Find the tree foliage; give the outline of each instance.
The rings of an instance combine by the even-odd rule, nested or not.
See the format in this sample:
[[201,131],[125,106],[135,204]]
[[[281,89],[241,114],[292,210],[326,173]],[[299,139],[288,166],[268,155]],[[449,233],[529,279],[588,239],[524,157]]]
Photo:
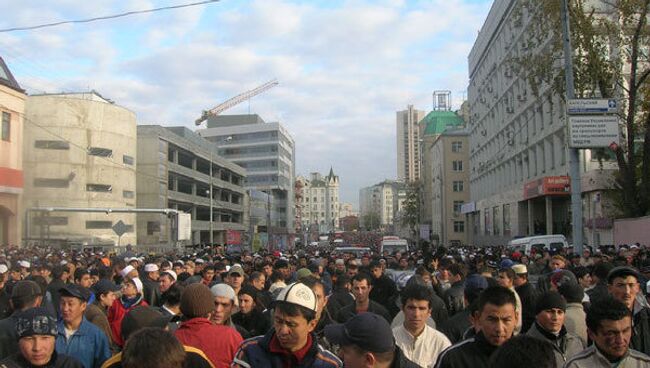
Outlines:
[[[622,214],[632,217],[650,214],[650,66],[649,60],[650,30],[648,23],[650,0],[569,0],[570,25],[572,36],[575,94],[577,98],[616,98],[619,102],[619,112],[621,124],[621,144],[614,149],[618,170],[616,181]],[[512,27],[526,27],[525,35],[516,45],[508,61],[510,69],[526,81],[535,97],[547,90],[565,97],[562,39],[562,26],[560,12],[561,1],[555,0],[519,0],[513,10]],[[606,156],[602,149],[595,152],[596,158]],[[551,94],[543,94],[550,98]]]
[[417,239],[417,234],[420,218],[420,205],[421,187],[418,181],[408,183],[406,197],[402,210],[400,221],[402,225],[407,227],[412,235],[413,239]]
[[368,231],[371,231],[380,229],[381,225],[381,219],[378,213],[376,212],[369,212],[364,215],[363,216],[363,228]]

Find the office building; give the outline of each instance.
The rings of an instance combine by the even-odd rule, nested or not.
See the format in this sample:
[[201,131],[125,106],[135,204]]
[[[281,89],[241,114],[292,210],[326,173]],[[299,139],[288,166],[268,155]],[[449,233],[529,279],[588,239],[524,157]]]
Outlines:
[[[520,11],[521,2],[513,0],[495,0],[468,57],[470,78],[468,91],[470,144],[470,177],[471,201],[462,206],[471,230],[469,242],[478,245],[493,245],[504,244],[513,237],[540,234],[565,234],[571,239],[570,189],[565,107],[562,96],[555,93],[549,85],[542,83],[534,94],[526,71],[511,62],[512,58],[525,53],[533,56],[544,47],[528,48],[528,40],[538,20],[529,13]],[[599,203],[592,201],[610,188],[616,165],[612,160],[604,162],[602,168],[590,149],[581,152],[582,192],[586,218],[593,204],[597,205],[600,216],[607,217],[605,200]],[[608,244],[613,242],[610,220],[597,222],[601,225],[596,234],[601,239],[585,237],[588,243]]]
[[396,112],[396,118],[397,168],[398,180],[409,182],[417,181],[420,177],[420,130],[419,123],[425,116],[425,112],[414,108],[413,105],[408,105],[406,110]]
[[394,232],[399,225],[396,221],[406,199],[406,184],[400,181],[386,180],[374,185],[360,189],[359,202],[360,206],[359,219],[361,228],[380,229],[385,231]]
[[295,219],[294,209],[295,151],[295,144],[289,132],[278,122],[266,122],[256,114],[250,115],[222,115],[212,116],[208,119],[207,128],[198,130],[199,134],[217,146],[219,155],[244,168],[246,172],[246,180],[244,184],[247,189],[253,189],[271,193],[272,197],[271,206],[271,221],[272,247],[280,249],[292,245],[295,231],[294,223]]
[[[95,92],[82,93],[34,95],[28,97],[25,112],[24,166],[25,182],[24,200],[26,241],[54,245],[106,246],[136,244],[136,214],[130,213],[86,212],[93,209],[114,208],[136,208],[136,118],[134,113]],[[72,212],[62,211],[39,211],[34,209],[51,207],[72,208],[80,209]]]
[[0,122],[1,126],[0,145],[0,245],[20,245],[22,236],[21,232],[22,222],[22,201],[24,181],[23,168],[23,115],[25,107],[26,95],[15,79],[2,58],[0,58]]
[[[239,233],[237,238],[242,239],[243,232],[248,230],[248,221],[245,202],[246,192],[243,185],[245,178],[245,170],[220,156],[212,144],[194,132],[184,127],[165,127],[157,125],[139,125],[137,129],[138,157],[137,172],[137,203],[139,208],[170,208],[191,214],[191,239],[185,245],[210,243],[210,230],[214,244],[226,245],[228,232]],[[176,245],[170,230],[171,223],[164,214],[139,214],[138,219],[138,244],[149,247],[163,247],[169,244]]]

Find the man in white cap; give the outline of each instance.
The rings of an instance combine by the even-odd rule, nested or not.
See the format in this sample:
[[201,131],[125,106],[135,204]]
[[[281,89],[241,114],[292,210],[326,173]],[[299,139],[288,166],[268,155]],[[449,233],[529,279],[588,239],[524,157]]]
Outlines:
[[232,315],[238,311],[235,304],[237,297],[232,287],[224,283],[218,284],[211,287],[210,290],[215,299],[215,310],[211,316],[211,320],[214,324],[223,325],[235,328],[243,338],[248,338],[250,334],[247,330],[236,324],[232,321]]
[[313,291],[307,286],[298,282],[289,285],[280,292],[273,305],[273,328],[264,335],[245,340],[240,346],[233,361],[232,366],[245,368],[269,366],[269,362],[276,362],[275,366],[296,366],[322,368],[336,368],[344,366],[339,358],[329,351],[322,348],[312,334],[318,322],[316,318],[317,308],[317,298]]
[[122,278],[125,279],[130,279],[137,278],[139,277],[137,269],[131,265],[127,265],[126,267],[122,269],[119,273]]
[[159,286],[161,294],[164,294],[177,280],[177,275],[175,271],[171,270],[168,270],[161,273],[158,279]]
[[143,285],[143,295],[145,300],[149,305],[154,306],[159,305],[161,297],[161,293],[158,281],[159,277],[159,268],[157,264],[153,263],[149,263],[144,266],[144,278],[142,279]]

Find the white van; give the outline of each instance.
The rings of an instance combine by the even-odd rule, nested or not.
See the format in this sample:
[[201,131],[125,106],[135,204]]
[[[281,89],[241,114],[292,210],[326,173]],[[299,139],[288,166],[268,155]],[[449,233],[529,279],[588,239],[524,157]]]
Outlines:
[[550,251],[568,247],[569,246],[564,235],[558,234],[554,235],[543,235],[520,238],[511,240],[508,244],[509,249],[517,248],[526,255],[530,255],[532,249],[535,249],[535,253],[540,253],[544,250]]
[[386,252],[389,254],[395,254],[396,252],[405,253],[409,251],[408,241],[405,239],[401,239],[395,236],[384,236],[380,245],[380,254]]

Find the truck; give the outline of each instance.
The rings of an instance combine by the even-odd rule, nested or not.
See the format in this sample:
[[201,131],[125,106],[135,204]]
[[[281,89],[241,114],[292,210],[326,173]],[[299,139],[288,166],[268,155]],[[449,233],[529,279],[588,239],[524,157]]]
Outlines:
[[384,236],[380,244],[380,254],[384,254],[386,251],[388,254],[403,253],[408,252],[409,248],[407,239],[402,239],[396,236]]

